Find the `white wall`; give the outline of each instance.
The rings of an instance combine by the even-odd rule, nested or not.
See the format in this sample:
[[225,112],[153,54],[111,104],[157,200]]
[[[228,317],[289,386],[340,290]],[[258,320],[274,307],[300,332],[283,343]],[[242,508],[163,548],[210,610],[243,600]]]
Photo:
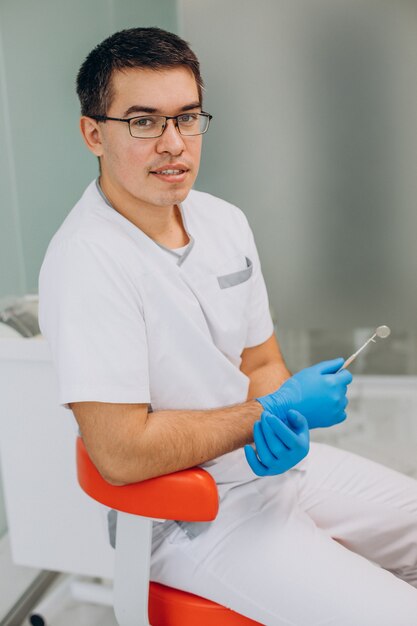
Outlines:
[[197,187],[224,197],[242,207],[254,229],[279,330],[318,330],[349,332],[353,329],[388,324],[397,332],[413,333],[405,339],[415,342],[417,325],[416,248],[417,94],[415,71],[417,64],[417,13],[411,3],[355,1],[294,0],[181,0],[182,34],[190,41],[200,58],[207,89],[205,108],[215,116],[205,142],[205,155]]
[[48,242],[89,181],[97,174],[96,161],[83,145],[78,128],[79,106],[75,90],[75,79],[78,69],[88,52],[107,36],[120,29],[135,26],[158,26],[176,31],[177,25],[177,8],[174,0],[62,0],[1,0],[0,6],[0,296],[36,292],[39,269]]

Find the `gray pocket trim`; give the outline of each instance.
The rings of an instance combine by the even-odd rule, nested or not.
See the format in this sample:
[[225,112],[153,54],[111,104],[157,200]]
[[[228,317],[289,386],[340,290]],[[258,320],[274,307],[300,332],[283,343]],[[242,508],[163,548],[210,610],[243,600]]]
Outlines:
[[251,277],[253,270],[253,265],[251,260],[247,257],[245,257],[247,265],[246,269],[231,273],[226,275],[218,276],[217,278],[220,288],[223,289],[235,286],[246,281]]

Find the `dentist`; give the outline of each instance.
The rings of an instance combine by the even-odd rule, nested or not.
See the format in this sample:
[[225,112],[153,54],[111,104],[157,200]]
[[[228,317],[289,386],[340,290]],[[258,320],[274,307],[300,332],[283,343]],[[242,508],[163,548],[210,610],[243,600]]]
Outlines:
[[[203,138],[213,117],[203,109],[203,86],[197,58],[183,39],[157,28],[134,28],[111,35],[86,57],[77,77],[77,91],[81,104],[81,132],[87,147],[99,161],[99,176],[87,188],[49,244],[40,275],[40,327],[50,345],[58,375],[60,403],[73,411],[91,458],[105,479],[118,486],[202,464],[215,478],[220,496],[220,512],[213,523],[164,522],[154,525],[151,579],[210,598],[268,626],[411,626],[417,623],[417,490],[413,480],[351,454],[322,445],[309,445],[309,429],[331,426],[345,420],[346,391],[352,377],[348,371],[337,372],[344,359],[321,362],[290,377],[274,335],[265,284],[253,235],[243,212],[227,202],[192,189],[198,173]],[[248,132],[256,132],[257,116],[248,122]]]

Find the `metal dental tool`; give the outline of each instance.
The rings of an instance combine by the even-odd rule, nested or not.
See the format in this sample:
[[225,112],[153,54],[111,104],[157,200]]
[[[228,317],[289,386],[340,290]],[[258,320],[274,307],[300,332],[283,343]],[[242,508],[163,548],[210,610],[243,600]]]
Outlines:
[[388,337],[392,333],[389,327],[385,325],[380,325],[382,326],[377,327],[374,334],[370,338],[353,354],[347,359],[343,365],[338,371],[337,373],[344,369],[348,367],[364,349],[370,342],[376,343],[376,337],[383,339]]

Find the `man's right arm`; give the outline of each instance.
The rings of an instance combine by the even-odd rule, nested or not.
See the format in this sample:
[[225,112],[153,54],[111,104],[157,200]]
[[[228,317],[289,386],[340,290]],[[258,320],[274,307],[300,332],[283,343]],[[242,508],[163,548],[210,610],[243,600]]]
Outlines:
[[203,410],[165,410],[148,413],[148,404],[115,404],[96,402],[77,402],[70,405],[79,425],[85,445],[92,460],[103,477],[112,484],[121,485],[140,481],[181,470],[198,465],[253,442],[253,425],[260,418],[263,408],[259,402],[254,400],[219,409]]
[[78,402],[70,404],[78,423],[87,449],[98,470],[109,483],[121,485],[139,481],[181,470],[201,464],[253,442],[253,426],[264,410],[285,421],[289,409],[294,409],[302,413],[307,420],[308,428],[329,427],[346,419],[347,387],[353,377],[346,369],[339,371],[344,359],[335,359],[306,368],[287,380],[276,391],[245,403],[211,410],[165,410],[148,413],[148,404],[130,404],[87,402]]

